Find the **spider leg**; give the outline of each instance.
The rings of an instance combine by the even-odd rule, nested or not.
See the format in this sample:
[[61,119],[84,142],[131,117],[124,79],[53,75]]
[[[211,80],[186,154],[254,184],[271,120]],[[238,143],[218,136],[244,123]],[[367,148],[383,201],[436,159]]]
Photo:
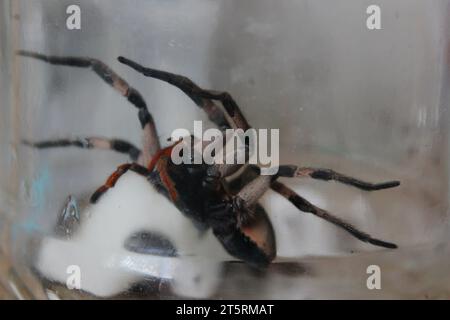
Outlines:
[[397,248],[397,245],[392,243],[387,242],[377,239],[371,237],[370,235],[359,230],[349,223],[334,216],[325,210],[319,208],[312,204],[308,201],[300,196],[294,191],[285,185],[276,181],[272,183],[271,188],[291,202],[297,208],[302,211],[311,213],[345,230],[358,239],[364,242],[367,242],[373,245],[388,248],[393,249]]
[[[181,90],[188,96],[201,108],[208,114],[209,119],[215,123],[220,128],[230,128],[246,130],[250,128],[250,126],[245,118],[236,102],[229,93],[220,91],[210,90],[205,90],[200,87],[190,79],[184,76],[164,71],[145,67],[129,59],[122,57],[118,57],[119,62],[125,64],[146,76],[161,80],[173,85]],[[214,184],[222,177],[225,177],[237,171],[242,165],[225,164],[220,165],[212,165],[208,173],[207,183]],[[225,113],[222,110],[213,100],[219,101],[222,103]],[[249,150],[246,142],[246,156],[248,159],[248,154]]]
[[[342,220],[336,217],[324,210],[315,206],[300,196],[291,189],[276,180],[279,176],[283,176],[284,172],[283,166],[280,166],[280,169],[277,175],[271,176],[259,176],[248,183],[238,192],[233,200],[237,205],[238,208],[244,208],[248,209],[252,207],[266,191],[270,188],[284,197],[302,211],[311,213],[324,219],[342,228],[360,240],[378,246],[389,248],[398,248],[395,244],[372,238],[370,235],[358,230],[349,223]],[[241,210],[241,215],[237,217],[244,221],[251,219],[251,210],[249,211]]]
[[400,185],[400,181],[390,181],[379,183],[373,183],[362,181],[358,179],[351,177],[345,175],[334,171],[330,169],[316,168],[304,167],[300,167],[293,165],[285,165],[279,167],[278,175],[284,177],[296,177],[300,178],[307,177],[320,180],[328,181],[332,180],[358,188],[367,191],[372,191],[386,189],[396,187]]
[[28,51],[21,50],[17,52],[19,55],[33,58],[55,65],[60,65],[85,68],[90,68],[107,83],[128,99],[128,101],[138,109],[138,117],[144,132],[144,143],[143,154],[144,162],[147,163],[151,158],[160,148],[154,120],[149,112],[145,101],[140,93],[105,64],[97,59],[82,57],[72,57],[50,56]]
[[118,61],[130,67],[146,76],[161,80],[177,87],[193,100],[195,104],[206,112],[210,120],[214,122],[219,128],[225,128],[234,127],[235,125],[228,120],[218,105],[215,104],[211,99],[200,94],[203,90],[191,80],[187,77],[155,69],[147,68],[133,61],[123,57],[119,57]]
[[33,142],[27,140],[23,140],[24,144],[35,148],[42,149],[62,147],[76,147],[84,149],[96,149],[111,150],[128,155],[132,161],[140,163],[141,150],[132,144],[126,141],[119,139],[110,139],[98,137],[82,137],[84,138],[64,139],[48,140]]
[[249,182],[237,193],[235,201],[238,201],[240,204],[240,206],[244,206],[248,208],[255,204],[271,186],[272,184],[278,177],[277,175],[267,176],[260,176]]
[[115,172],[110,175],[104,184],[95,191],[91,196],[90,201],[92,204],[96,203],[103,194],[110,188],[114,187],[119,178],[128,171],[130,170],[139,174],[145,177],[147,177],[150,173],[148,169],[136,163],[129,163],[121,165],[117,168]]

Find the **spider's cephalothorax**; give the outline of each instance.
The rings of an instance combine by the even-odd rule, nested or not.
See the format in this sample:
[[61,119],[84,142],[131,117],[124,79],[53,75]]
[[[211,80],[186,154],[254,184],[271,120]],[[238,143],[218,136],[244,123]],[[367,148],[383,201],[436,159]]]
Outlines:
[[[155,188],[169,199],[202,230],[211,229],[226,250],[232,255],[253,265],[264,267],[276,257],[275,237],[271,223],[265,211],[257,201],[270,188],[284,197],[300,210],[314,214],[344,229],[360,240],[378,246],[389,248],[397,248],[395,244],[376,239],[365,233],[358,230],[350,224],[315,206],[276,179],[280,177],[307,177],[326,181],[333,180],[368,191],[395,187],[399,185],[399,181],[392,181],[376,184],[365,182],[328,169],[283,165],[278,168],[278,174],[271,176],[260,175],[259,167],[248,165],[240,171],[242,165],[228,164],[200,164],[194,165],[173,163],[170,156],[173,146],[161,149],[153,119],[141,94],[101,61],[89,58],[48,56],[32,52],[20,51],[20,55],[35,58],[53,64],[89,68],[124,96],[138,109],[138,117],[144,133],[144,144],[141,150],[130,143],[122,140],[91,137],[24,143],[39,148],[73,146],[90,149],[94,148],[109,149],[128,154],[133,162],[121,165],[91,197],[91,202],[95,203],[108,189],[113,187],[122,174],[130,170],[145,177]],[[250,126],[232,97],[226,92],[202,89],[189,79],[183,76],[144,67],[120,56],[118,60],[146,76],[167,82],[179,88],[207,113],[209,119],[222,129],[231,128],[247,130]],[[235,178],[230,182],[227,178],[233,174]]]

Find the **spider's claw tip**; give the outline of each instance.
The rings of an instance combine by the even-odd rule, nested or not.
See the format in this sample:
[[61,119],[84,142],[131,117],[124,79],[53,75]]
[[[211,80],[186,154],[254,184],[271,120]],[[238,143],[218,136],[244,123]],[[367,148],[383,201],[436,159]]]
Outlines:
[[399,186],[400,186],[400,181],[390,181],[388,182],[387,182],[379,184],[378,189],[384,189],[393,188]]
[[399,247],[396,244],[376,239],[369,239],[371,240],[367,241],[373,245],[382,247],[390,249],[396,249]]
[[127,61],[127,59],[125,57],[121,56],[120,56],[116,59],[121,63],[126,63]]

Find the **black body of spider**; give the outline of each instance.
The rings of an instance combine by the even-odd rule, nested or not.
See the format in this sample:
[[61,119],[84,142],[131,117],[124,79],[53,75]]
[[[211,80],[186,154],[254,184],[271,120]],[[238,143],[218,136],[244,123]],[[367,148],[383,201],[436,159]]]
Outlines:
[[[277,181],[277,177],[307,177],[326,181],[333,180],[368,191],[384,189],[399,186],[399,181],[392,181],[376,184],[366,182],[341,174],[329,169],[302,167],[292,165],[279,167],[278,175],[264,176],[259,174],[258,167],[249,166],[235,179],[230,183],[226,182],[225,178],[239,169],[240,165],[188,165],[184,164],[176,165],[171,161],[170,153],[173,146],[161,149],[153,119],[141,94],[102,62],[92,58],[48,56],[28,51],[18,51],[19,55],[35,58],[51,64],[85,68],[89,68],[124,96],[138,109],[138,117],[144,133],[144,144],[141,150],[126,141],[93,137],[87,137],[79,139],[65,139],[24,143],[39,148],[73,146],[90,149],[94,148],[109,149],[130,155],[132,162],[120,166],[91,197],[91,202],[95,203],[108,189],[113,187],[122,174],[130,170],[142,175],[170,200],[200,228],[205,230],[210,228],[226,250],[233,256],[255,266],[263,267],[269,264],[276,256],[275,236],[271,223],[265,211],[257,200],[270,188],[284,197],[300,210],[314,214],[342,228],[360,240],[378,246],[389,248],[397,248],[395,244],[376,239],[365,233],[358,230],[350,224],[315,206],[288,187]],[[189,79],[183,76],[144,67],[120,56],[118,60],[146,76],[164,81],[179,88],[207,113],[208,117],[220,128],[239,128],[247,131],[250,127],[233,98],[228,93],[202,89]]]

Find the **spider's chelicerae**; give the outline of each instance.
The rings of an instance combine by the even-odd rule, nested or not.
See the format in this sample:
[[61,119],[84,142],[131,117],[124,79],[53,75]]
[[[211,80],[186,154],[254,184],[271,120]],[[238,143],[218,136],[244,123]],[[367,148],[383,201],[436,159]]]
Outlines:
[[[95,203],[108,189],[113,187],[123,174],[130,170],[145,177],[156,189],[167,197],[180,211],[191,219],[202,230],[211,229],[228,253],[237,258],[256,266],[262,267],[268,265],[276,256],[275,236],[271,223],[265,211],[257,201],[270,188],[285,198],[301,211],[311,213],[342,228],[360,240],[380,247],[397,248],[395,244],[376,239],[322,209],[317,207],[277,180],[278,177],[307,177],[327,181],[332,180],[368,191],[391,188],[399,185],[398,180],[375,184],[366,182],[341,174],[329,169],[281,165],[277,174],[272,176],[261,175],[258,166],[247,165],[236,178],[230,181],[224,178],[236,173],[243,165],[219,164],[174,164],[170,157],[173,145],[166,148],[161,148],[153,119],[141,94],[101,61],[89,58],[49,56],[27,51],[19,51],[19,55],[35,58],[51,64],[85,68],[89,68],[125,97],[138,109],[138,117],[143,130],[144,140],[142,150],[123,140],[88,137],[77,139],[66,139],[26,143],[38,148],[62,147],[73,146],[90,149],[109,149],[130,155],[132,162],[121,165],[91,197],[91,203]],[[186,77],[167,72],[144,67],[124,57],[119,57],[118,60],[146,76],[158,79],[176,86],[196,103],[220,129],[230,128],[248,130],[250,126],[233,98],[226,92],[202,89]]]

